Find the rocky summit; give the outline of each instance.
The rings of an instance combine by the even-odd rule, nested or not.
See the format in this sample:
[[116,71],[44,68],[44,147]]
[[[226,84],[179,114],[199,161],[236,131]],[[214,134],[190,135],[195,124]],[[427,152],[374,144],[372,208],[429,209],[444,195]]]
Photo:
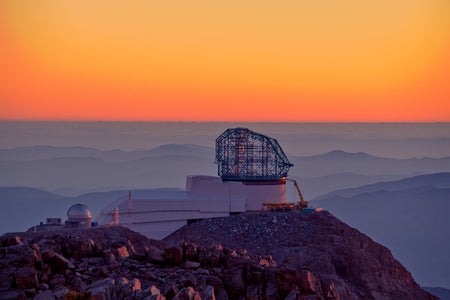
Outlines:
[[77,231],[7,234],[0,237],[0,299],[173,299],[177,300],[226,299],[438,299],[419,287],[410,274],[392,255],[388,249],[343,223],[327,212],[307,214],[297,211],[283,212],[263,212],[245,213],[229,217],[199,220],[182,228],[162,241],[151,240],[122,226],[100,227]]

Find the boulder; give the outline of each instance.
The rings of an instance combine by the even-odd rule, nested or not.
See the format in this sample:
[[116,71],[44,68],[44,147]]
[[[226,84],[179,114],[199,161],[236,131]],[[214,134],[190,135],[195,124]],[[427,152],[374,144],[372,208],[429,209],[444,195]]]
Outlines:
[[183,251],[183,255],[186,261],[187,260],[194,261],[198,261],[198,248],[195,244],[191,243],[183,243],[182,247]]
[[59,274],[57,273],[55,274],[51,274],[50,280],[49,281],[50,287],[54,289],[54,288],[58,288],[64,286],[66,282],[65,276],[63,274]]
[[183,263],[181,267],[185,269],[198,269],[200,267],[200,263],[199,262],[187,261],[184,263]]
[[15,281],[18,288],[23,290],[28,289],[33,289],[38,287],[38,283],[37,274],[35,270],[34,269],[26,268],[20,268],[15,275]]
[[209,285],[207,285],[205,290],[203,300],[216,300],[216,298],[214,292],[214,287],[213,287]]
[[36,295],[33,299],[34,300],[43,300],[54,299],[53,292],[49,290],[47,290],[42,292],[41,292]]
[[25,290],[25,294],[27,298],[34,298],[36,295],[36,289],[34,288],[30,288],[32,289],[27,289]]
[[166,262],[170,265],[181,265],[183,261],[183,254],[182,249],[181,249],[178,247],[171,247],[164,249],[164,252],[163,256]]
[[291,268],[285,267],[277,272],[275,278],[277,289],[279,293],[282,297],[285,297],[292,291],[297,288],[297,277],[296,270]]
[[195,291],[192,287],[187,287],[182,289],[174,296],[173,300],[202,300],[202,299],[199,293]]
[[198,259],[201,264],[202,265],[214,268],[217,267],[221,267],[224,265],[225,261],[225,255],[223,247],[219,245],[216,245],[212,247],[205,247],[199,250]]
[[53,293],[53,298],[57,300],[64,300],[66,299],[66,295],[71,291],[66,287],[58,287]]
[[129,281],[128,279],[124,277],[121,277],[116,280],[116,285],[120,288],[124,286],[125,286],[129,285]]
[[[7,290],[5,291],[0,291],[0,299],[10,300],[25,299],[27,298],[25,294],[25,291],[21,290]],[[48,299],[50,298],[45,298]]]
[[161,294],[159,289],[154,285],[152,285],[149,290],[149,291],[152,296],[155,295],[159,295]]
[[129,249],[125,246],[121,246],[123,247],[119,247],[115,249],[115,253],[117,258],[126,258],[130,256],[128,250]]
[[94,246],[95,244],[93,240],[71,235],[64,238],[62,244],[62,253],[67,257],[72,258],[76,258],[78,259],[86,257],[91,257],[94,253]]
[[56,253],[56,252],[53,248],[49,248],[41,252],[41,256],[43,260],[43,262],[48,263],[50,259],[54,257]]
[[74,269],[75,267],[69,260],[60,254],[56,253],[49,259],[48,263],[54,273],[62,273],[69,268]]
[[166,296],[165,298],[163,295],[159,294],[157,295],[152,295],[145,298],[143,299],[146,300],[166,300]]
[[163,250],[158,247],[154,246],[150,246],[147,253],[148,253],[149,262],[150,261],[154,263],[161,264],[165,262],[164,254],[164,250]]
[[100,280],[90,285],[88,289],[89,289],[91,296],[90,295],[90,300],[106,300],[117,299],[117,293],[114,279],[110,278],[106,278],[102,280]]
[[304,294],[317,294],[321,292],[320,283],[311,271],[307,270],[301,270],[298,274],[298,284],[303,295]]
[[16,235],[12,236],[8,236],[1,241],[1,246],[4,247],[8,247],[16,245],[20,245],[23,244],[20,237]]
[[135,278],[130,282],[131,284],[132,291],[140,291],[142,287],[141,281],[139,279]]
[[227,268],[224,271],[224,277],[223,281],[225,285],[226,290],[228,291],[231,298],[236,299],[243,297],[246,293],[247,284],[246,279],[246,270],[245,263],[238,259],[228,260]]

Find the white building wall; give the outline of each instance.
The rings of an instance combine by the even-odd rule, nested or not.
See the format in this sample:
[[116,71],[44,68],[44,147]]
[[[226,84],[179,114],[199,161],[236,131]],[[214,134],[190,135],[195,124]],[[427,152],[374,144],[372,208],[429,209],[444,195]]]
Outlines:
[[[219,204],[219,197],[227,199],[230,204],[231,202],[231,211],[236,208],[236,211],[257,211],[262,209],[263,203],[286,203],[286,184],[245,184],[241,182],[228,181],[223,182],[220,177],[193,175],[192,176],[188,176],[186,182],[186,191],[194,195],[209,195],[212,199],[216,199],[215,203]],[[241,206],[243,202],[235,200],[245,198],[245,207]],[[215,205],[213,202],[211,205]]]
[[116,206],[119,210],[119,219],[121,224],[126,224],[129,219],[133,223],[126,225],[132,229],[154,239],[161,239],[175,231],[186,224],[188,220],[228,216],[231,213],[250,211],[257,211],[262,209],[262,204],[266,202],[275,203],[285,202],[285,184],[277,185],[246,185],[240,182],[222,182],[221,177],[195,175],[186,177],[186,191],[139,191],[131,195],[132,199],[131,218],[128,218],[128,196],[113,203],[102,211],[101,215],[97,218],[98,224],[109,224],[112,218],[112,213]]

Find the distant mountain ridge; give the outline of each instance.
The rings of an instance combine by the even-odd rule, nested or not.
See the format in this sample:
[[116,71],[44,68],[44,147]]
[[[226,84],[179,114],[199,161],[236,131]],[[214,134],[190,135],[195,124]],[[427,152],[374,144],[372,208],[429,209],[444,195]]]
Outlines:
[[[194,174],[217,175],[217,167],[214,163],[214,148],[192,144],[165,144],[152,149],[135,151],[110,150],[106,151],[84,147],[63,147],[45,146],[25,147],[0,150],[0,186],[30,186],[63,193],[70,196],[91,191],[103,191],[121,189],[173,187],[184,188],[186,175]],[[302,179],[301,187],[305,190],[305,195],[310,199],[318,195],[338,189],[394,179],[418,174],[444,172],[450,172],[450,157],[438,158],[397,159],[377,157],[362,152],[352,153],[336,150],[324,154],[309,156],[293,156],[289,157],[294,166],[289,173],[292,178]]]
[[424,285],[450,288],[450,271],[448,267],[450,263],[450,241],[446,237],[450,236],[450,173],[438,173],[412,177],[390,182],[384,182],[336,191],[317,197],[309,203],[315,207],[321,207],[329,211],[348,224],[363,232],[379,242],[389,247],[396,257],[413,273],[415,278]]
[[316,158],[322,159],[325,158],[336,158],[343,159],[348,158],[352,159],[359,158],[370,158],[375,159],[380,158],[364,152],[357,152],[351,153],[353,152],[348,152],[336,149],[325,153],[311,156],[305,156],[303,157]]
[[319,159],[329,158],[336,159],[371,159],[376,160],[380,159],[399,160],[418,160],[429,159],[433,160],[438,159],[446,159],[450,158],[450,156],[434,157],[425,157],[403,158],[392,158],[372,155],[368,153],[364,152],[349,152],[337,149],[320,154],[305,156],[293,156],[298,158]]
[[313,200],[320,200],[332,196],[336,196],[349,197],[354,196],[358,194],[367,193],[373,192],[381,190],[388,191],[395,191],[399,190],[412,189],[427,186],[439,188],[450,188],[450,172],[446,173],[435,173],[431,174],[419,175],[413,177],[409,177],[397,180],[396,181],[380,182],[375,183],[357,187],[337,190],[317,197]]
[[401,159],[378,157],[361,152],[355,153],[351,153],[338,150],[334,150],[321,155],[307,156],[291,156],[290,159],[297,169],[305,177],[315,177],[329,175],[344,172],[350,172],[365,175],[375,175],[386,174],[395,175],[419,173],[425,173],[450,172],[450,157],[434,158],[417,158]]
[[55,191],[66,191],[71,196],[90,191],[104,191],[118,189],[152,188],[171,187],[183,188],[185,184],[185,179],[187,175],[199,173],[207,175],[214,175],[215,169],[213,162],[213,148],[189,144],[166,144],[150,150],[128,152],[119,150],[105,151],[90,148],[78,147],[55,147],[41,146],[4,150],[0,150],[0,186],[30,186]]
[[29,147],[22,147],[7,149],[0,149],[0,161],[29,161],[50,159],[72,157],[91,157],[100,159],[111,162],[118,162],[134,160],[157,155],[177,155],[182,154],[187,155],[198,156],[213,153],[213,149],[209,147],[191,144],[165,144],[149,150],[142,150],[126,151],[117,149],[113,150],[102,150],[86,147],[62,147],[41,145]]
[[423,287],[421,288],[436,296],[441,300],[450,300],[450,290],[438,287]]
[[[295,179],[300,184],[302,192],[309,200],[328,193],[346,188],[352,188],[384,181],[392,181],[401,179],[410,176],[410,174],[396,175],[385,174],[375,175],[365,175],[349,172],[339,173],[309,178],[310,177],[292,176],[288,177]],[[287,202],[297,202],[298,195],[294,188],[288,185],[287,188]]]

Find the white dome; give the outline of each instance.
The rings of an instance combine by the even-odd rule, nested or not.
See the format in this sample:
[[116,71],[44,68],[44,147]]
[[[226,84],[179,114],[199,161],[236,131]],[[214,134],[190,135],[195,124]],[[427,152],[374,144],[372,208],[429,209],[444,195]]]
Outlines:
[[92,213],[85,204],[75,204],[68,209],[67,216],[70,218],[92,218]]

